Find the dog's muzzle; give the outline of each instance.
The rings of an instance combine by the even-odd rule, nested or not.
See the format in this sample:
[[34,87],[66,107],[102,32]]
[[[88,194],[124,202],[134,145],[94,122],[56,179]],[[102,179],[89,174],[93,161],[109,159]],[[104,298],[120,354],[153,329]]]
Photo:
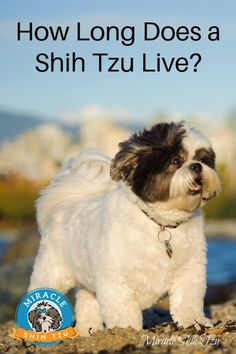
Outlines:
[[202,170],[202,165],[199,163],[194,163],[190,165],[189,168],[192,173],[194,173],[194,180],[191,189],[189,190],[189,194],[194,196],[200,193],[202,189],[202,178],[201,174]]

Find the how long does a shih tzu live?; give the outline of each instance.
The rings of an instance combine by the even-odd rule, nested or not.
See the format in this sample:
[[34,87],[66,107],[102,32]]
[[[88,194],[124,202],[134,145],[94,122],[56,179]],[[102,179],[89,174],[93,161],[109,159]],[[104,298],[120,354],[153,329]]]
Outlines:
[[119,144],[119,151],[112,160],[98,150],[85,150],[78,156],[70,160],[55,176],[47,188],[43,190],[37,204],[37,219],[42,236],[30,283],[30,290],[41,287],[50,287],[66,293],[72,287],[78,287],[75,310],[77,322],[81,335],[88,335],[90,328],[94,331],[116,326],[123,327],[130,326],[138,330],[142,328],[142,310],[150,307],[165,294],[169,294],[171,315],[174,321],[180,326],[186,327],[197,322],[207,326],[211,324],[209,319],[205,317],[203,310],[203,300],[206,288],[206,245],[203,228],[203,220],[199,208],[219,193],[221,188],[220,179],[215,169],[215,154],[209,140],[197,130],[189,127],[183,122],[176,123],[160,123],[133,135],[127,140]]

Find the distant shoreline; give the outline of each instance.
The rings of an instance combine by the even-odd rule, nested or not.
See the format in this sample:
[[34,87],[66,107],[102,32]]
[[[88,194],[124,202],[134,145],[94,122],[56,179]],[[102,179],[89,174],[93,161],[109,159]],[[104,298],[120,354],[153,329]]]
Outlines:
[[236,240],[236,220],[234,219],[211,220],[207,220],[205,224],[205,232],[208,238],[216,238],[218,237],[223,238],[231,238]]

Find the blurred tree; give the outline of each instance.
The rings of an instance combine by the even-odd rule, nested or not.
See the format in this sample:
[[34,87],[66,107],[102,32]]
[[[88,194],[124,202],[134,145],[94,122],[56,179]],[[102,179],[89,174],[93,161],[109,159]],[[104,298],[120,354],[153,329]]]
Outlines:
[[220,174],[222,181],[222,191],[218,197],[214,199],[206,205],[203,209],[206,216],[206,218],[215,219],[229,219],[236,218],[236,195],[231,192],[233,191],[229,190],[228,191],[229,180],[229,176],[227,171],[227,167],[225,165],[221,165],[217,167],[217,168]]
[[18,177],[14,176],[8,176],[10,177],[0,180],[0,216],[1,220],[5,220],[10,222],[14,222],[25,221],[33,220],[35,216],[35,210],[34,206],[35,200],[38,196],[39,191],[42,187],[42,183],[35,183],[31,181]]

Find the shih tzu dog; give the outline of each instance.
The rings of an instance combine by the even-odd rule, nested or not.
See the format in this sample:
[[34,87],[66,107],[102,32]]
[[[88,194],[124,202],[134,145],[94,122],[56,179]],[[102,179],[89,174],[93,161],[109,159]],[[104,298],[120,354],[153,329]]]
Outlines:
[[134,134],[126,141],[120,143],[118,152],[112,160],[97,150],[86,150],[68,162],[53,179],[49,186],[42,192],[37,204],[37,217],[42,237],[30,284],[30,290],[39,287],[50,287],[66,293],[71,287],[77,287],[76,304],[76,317],[81,335],[88,335],[90,328],[94,331],[116,326],[123,327],[130,326],[138,330],[142,328],[142,310],[150,307],[160,299],[165,293],[169,294],[171,316],[179,326],[187,327],[197,322],[207,326],[211,325],[210,320],[204,316],[203,301],[206,288],[206,245],[203,228],[203,221],[199,208],[218,194],[221,188],[221,183],[215,168],[215,154],[209,140],[197,130],[189,127],[184,122],[155,124],[150,129]]
[[50,304],[48,302],[42,301],[32,310],[28,313],[28,319],[30,323],[32,328],[37,332],[48,332],[53,331],[59,328],[60,327],[60,323],[62,319],[58,310]]

